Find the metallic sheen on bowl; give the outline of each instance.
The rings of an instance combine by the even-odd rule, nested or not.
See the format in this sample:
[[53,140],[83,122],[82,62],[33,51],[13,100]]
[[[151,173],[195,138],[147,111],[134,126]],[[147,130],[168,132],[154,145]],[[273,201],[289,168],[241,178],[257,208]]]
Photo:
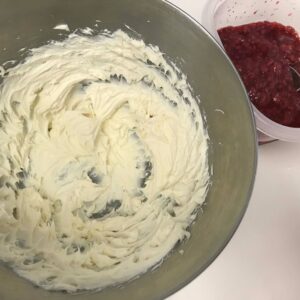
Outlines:
[[251,107],[243,86],[234,68],[226,55],[216,42],[196,21],[174,6],[165,1],[157,0],[47,0],[0,0],[0,64],[12,59],[23,59],[18,50],[24,47],[30,48],[39,46],[51,39],[61,39],[57,31],[52,28],[58,24],[67,23],[71,30],[88,26],[93,27],[96,20],[102,20],[98,24],[99,29],[115,30],[120,28],[126,30],[125,23],[139,33],[146,43],[158,45],[161,51],[167,54],[170,59],[177,63],[186,75],[195,95],[200,95],[201,101],[199,106],[205,117],[210,140],[209,147],[209,159],[211,170],[211,182],[203,215],[200,212],[191,230],[191,238],[176,249],[184,249],[183,255],[175,251],[167,258],[161,266],[122,286],[108,288],[98,293],[71,295],[59,292],[50,292],[35,287],[27,281],[19,277],[5,266],[0,266],[0,300],[7,300],[47,300],[96,300],[129,299],[133,300],[162,299],[180,289],[201,273],[216,257],[228,243],[238,226],[245,212],[252,190],[256,171],[257,151],[256,132]]

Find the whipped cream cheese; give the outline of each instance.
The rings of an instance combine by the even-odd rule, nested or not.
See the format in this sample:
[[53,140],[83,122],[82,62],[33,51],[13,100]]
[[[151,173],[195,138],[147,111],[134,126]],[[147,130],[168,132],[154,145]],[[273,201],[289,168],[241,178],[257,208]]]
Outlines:
[[119,30],[111,34],[107,33],[93,37],[71,34],[63,42],[52,42],[39,48],[33,49],[25,61],[8,70],[0,89],[0,259],[10,264],[18,274],[47,289],[73,292],[84,289],[100,289],[112,284],[124,282],[144,272],[161,262],[177,242],[189,236],[187,228],[195,218],[198,206],[205,200],[208,180],[207,145],[207,136],[196,100],[192,96],[185,76],[174,66],[168,63],[157,47],[146,45],[143,41],[130,38],[126,33]]

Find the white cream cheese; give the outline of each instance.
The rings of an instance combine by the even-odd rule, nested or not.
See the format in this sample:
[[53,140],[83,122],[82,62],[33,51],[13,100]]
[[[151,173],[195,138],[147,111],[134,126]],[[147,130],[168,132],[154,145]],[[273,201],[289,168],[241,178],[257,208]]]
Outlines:
[[0,259],[10,264],[18,274],[47,289],[63,289],[71,292],[81,289],[100,289],[108,285],[124,282],[146,271],[161,261],[177,242],[188,236],[187,228],[195,218],[196,208],[205,200],[208,178],[207,149],[207,137],[199,110],[186,81],[186,77],[168,63],[157,47],[148,46],[142,41],[132,39],[121,30],[110,34],[89,37],[72,34],[63,42],[54,42],[31,51],[31,55],[22,63],[8,70],[0,89]]
[[60,24],[56,25],[53,29],[58,30],[70,31],[68,24]]

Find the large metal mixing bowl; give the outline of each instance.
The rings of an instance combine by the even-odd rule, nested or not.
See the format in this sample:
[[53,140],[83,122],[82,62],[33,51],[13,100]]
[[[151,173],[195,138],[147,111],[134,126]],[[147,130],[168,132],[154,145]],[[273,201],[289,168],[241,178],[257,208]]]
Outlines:
[[71,295],[58,292],[48,292],[34,286],[4,266],[0,266],[0,300],[63,300],[160,299],[169,295],[182,287],[202,272],[216,257],[229,241],[239,224],[246,209],[251,193],[255,176],[257,155],[255,129],[251,109],[245,91],[235,70],[222,50],[203,28],[183,12],[166,2],[157,0],[0,0],[0,64],[11,59],[20,58],[19,49],[25,47],[36,47],[51,39],[61,38],[53,27],[59,23],[67,23],[71,29],[95,25],[95,20],[102,20],[98,23],[99,28],[113,30],[121,28],[126,24],[135,29],[147,43],[157,45],[175,61],[181,61],[180,67],[187,76],[195,94],[201,96],[200,109],[205,113],[210,141],[209,160],[213,167],[212,182],[208,195],[204,213],[199,215],[191,230],[191,238],[180,247],[184,250],[183,256],[175,250],[158,269],[147,273],[120,288],[109,288],[99,293],[84,295]]

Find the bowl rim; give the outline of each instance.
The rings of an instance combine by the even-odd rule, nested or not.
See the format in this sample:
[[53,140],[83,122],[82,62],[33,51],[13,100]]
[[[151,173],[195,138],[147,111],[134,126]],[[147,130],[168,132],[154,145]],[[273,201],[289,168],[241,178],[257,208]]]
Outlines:
[[252,149],[254,154],[253,161],[253,173],[249,187],[246,199],[240,215],[237,219],[235,224],[232,228],[224,242],[212,255],[210,259],[204,264],[191,274],[184,280],[179,284],[175,287],[170,289],[163,294],[159,299],[164,299],[174,294],[190,283],[206,270],[210,266],[226,247],[230,241],[237,230],[242,220],[245,215],[247,209],[253,192],[254,185],[257,173],[258,157],[258,140],[256,128],[256,122],[252,105],[250,101],[244,85],[236,69],[228,56],[221,45],[219,44],[217,39],[201,24],[197,20],[175,4],[167,0],[160,0],[170,7],[178,11],[178,12],[203,31],[206,35],[224,55],[228,62],[231,66],[239,81],[241,85],[247,100],[245,105],[249,108],[250,117],[252,121],[251,123],[253,138],[253,143],[254,149]]

